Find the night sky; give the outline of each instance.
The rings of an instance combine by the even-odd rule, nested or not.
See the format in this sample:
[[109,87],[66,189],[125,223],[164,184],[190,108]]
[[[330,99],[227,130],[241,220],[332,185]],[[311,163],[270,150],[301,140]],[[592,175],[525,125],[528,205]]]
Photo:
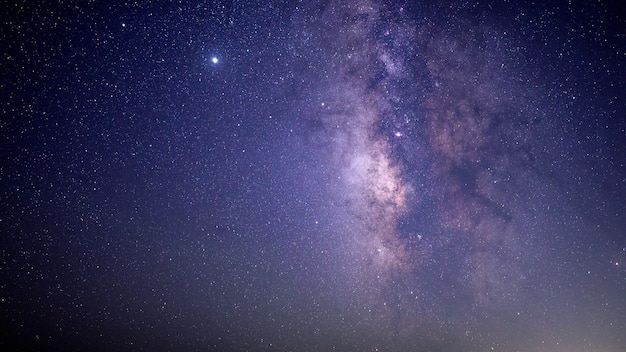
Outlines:
[[358,1],[230,1],[161,2],[56,1],[4,2],[1,27],[0,134],[0,342],[1,350],[204,351],[471,351],[626,352],[626,8],[617,1]]

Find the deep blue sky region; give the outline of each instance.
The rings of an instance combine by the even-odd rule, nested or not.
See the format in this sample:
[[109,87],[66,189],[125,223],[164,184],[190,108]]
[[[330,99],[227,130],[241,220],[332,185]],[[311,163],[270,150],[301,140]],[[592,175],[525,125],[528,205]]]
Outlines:
[[15,2],[2,5],[0,107],[0,349],[10,351],[229,351],[624,352],[626,341],[626,9],[616,1],[379,1],[375,0],[285,1],[77,1]]

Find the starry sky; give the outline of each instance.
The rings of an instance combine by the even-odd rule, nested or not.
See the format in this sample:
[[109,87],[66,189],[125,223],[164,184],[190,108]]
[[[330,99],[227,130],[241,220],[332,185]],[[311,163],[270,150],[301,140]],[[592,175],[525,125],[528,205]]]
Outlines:
[[202,351],[471,351],[623,352],[626,347],[626,9],[616,1],[379,1],[375,0],[285,1],[189,1],[169,2],[46,1],[5,3],[0,34],[2,44],[0,94],[0,346],[3,350]]

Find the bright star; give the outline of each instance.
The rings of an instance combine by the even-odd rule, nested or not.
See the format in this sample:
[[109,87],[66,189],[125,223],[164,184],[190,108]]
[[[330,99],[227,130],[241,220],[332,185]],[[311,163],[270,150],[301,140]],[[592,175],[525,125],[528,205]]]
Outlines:
[[216,64],[220,61],[219,60],[218,58],[214,56],[214,57],[211,58],[211,62],[214,64]]

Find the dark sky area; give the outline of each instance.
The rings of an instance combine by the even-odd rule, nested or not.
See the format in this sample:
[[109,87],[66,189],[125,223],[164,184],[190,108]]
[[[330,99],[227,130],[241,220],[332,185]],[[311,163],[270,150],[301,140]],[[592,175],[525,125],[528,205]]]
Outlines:
[[209,351],[626,352],[626,8],[617,1],[234,1],[163,1],[56,1],[4,2],[0,32],[0,236],[0,349],[8,351]]

